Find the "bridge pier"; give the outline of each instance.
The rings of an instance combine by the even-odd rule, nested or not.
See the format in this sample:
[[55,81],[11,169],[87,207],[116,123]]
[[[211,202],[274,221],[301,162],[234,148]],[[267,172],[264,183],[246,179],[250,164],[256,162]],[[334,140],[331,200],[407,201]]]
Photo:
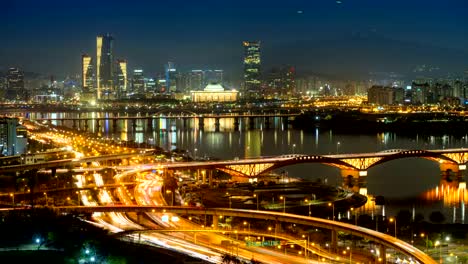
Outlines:
[[331,232],[331,239],[330,250],[331,252],[335,252],[337,251],[338,239],[338,232],[336,230],[332,229]]
[[132,122],[132,126],[133,130],[135,130],[137,125],[136,123],[136,119],[133,119]]
[[75,129],[77,128],[76,120],[74,119],[73,118],[73,123],[72,128]]
[[360,193],[362,192],[362,189],[367,187],[366,177],[367,175],[367,171],[363,170],[343,169],[341,169],[340,172],[343,179],[343,187],[352,190],[353,192]]
[[88,126],[88,120],[84,120],[85,125],[84,126],[84,130],[87,131],[89,127]]
[[183,130],[186,130],[187,128],[187,120],[189,119],[185,118],[182,118],[183,122]]
[[268,129],[270,128],[270,118],[269,117],[265,117],[264,121],[265,125],[265,128]]
[[212,228],[214,229],[218,229],[218,216],[214,215],[212,217]]
[[234,117],[234,131],[238,131],[239,129],[239,117]]
[[381,263],[387,263],[386,258],[386,247],[384,245],[380,245],[379,257],[378,262]]
[[282,117],[283,129],[288,129],[289,123],[288,117],[286,116],[284,116]]
[[112,120],[113,122],[112,126],[114,131],[116,131],[117,127],[117,119],[114,119]]
[[463,180],[463,172],[466,168],[466,165],[462,164],[446,163],[441,163],[440,162],[439,167],[441,171],[442,180],[445,180],[449,182],[453,181],[457,181],[459,182]]
[[256,129],[255,128],[255,126],[254,117],[248,117],[248,124],[249,124],[248,126],[250,130]]
[[100,128],[100,121],[96,119],[96,130],[98,130],[99,132]]
[[215,132],[219,132],[220,130],[220,119],[221,118],[217,117],[215,119]]
[[204,118],[203,117],[199,117],[199,128],[200,130],[204,130]]
[[153,122],[152,118],[148,118],[147,121],[147,129],[150,131],[154,130],[153,129],[153,124],[152,120]]

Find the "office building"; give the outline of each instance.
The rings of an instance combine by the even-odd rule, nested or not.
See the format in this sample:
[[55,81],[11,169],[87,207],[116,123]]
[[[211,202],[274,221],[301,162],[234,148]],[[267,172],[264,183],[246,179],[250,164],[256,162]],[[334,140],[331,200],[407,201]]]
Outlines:
[[117,60],[117,73],[116,71],[117,79],[116,87],[117,91],[117,98],[124,98],[127,96],[128,90],[128,84],[127,65],[127,61],[125,60],[119,59],[121,60]]
[[93,62],[91,56],[87,55],[88,54],[83,54],[82,57],[82,92],[85,93],[89,93],[94,91],[94,79]]
[[199,91],[203,90],[204,74],[203,70],[191,70],[193,71],[189,72],[188,85],[189,90],[194,91]]
[[260,41],[254,41],[252,42],[248,41],[243,41],[244,53],[244,90],[247,97],[255,96],[260,89],[261,79],[261,70]]
[[20,69],[16,68],[10,68],[7,73],[7,77],[6,78],[7,84],[6,99],[10,100],[23,101],[27,101],[28,99],[28,94],[25,88],[24,83],[24,75],[22,71]]
[[27,135],[26,128],[18,124],[18,119],[14,118],[0,118],[0,156],[2,155],[6,156],[17,155],[22,154],[26,152],[27,144]]
[[174,63],[170,62],[167,62],[169,63],[165,66],[166,88],[167,88],[166,91],[168,93],[173,93],[177,91],[177,72]]
[[113,96],[114,89],[113,84],[114,79],[113,76],[113,65],[114,61],[113,56],[113,45],[114,40],[113,37],[109,35],[105,35],[97,36],[97,45],[96,68],[97,95],[96,98],[101,100],[101,97],[107,99]]
[[132,82],[132,94],[142,95],[145,94],[145,85],[144,74],[142,69],[134,69],[133,73]]

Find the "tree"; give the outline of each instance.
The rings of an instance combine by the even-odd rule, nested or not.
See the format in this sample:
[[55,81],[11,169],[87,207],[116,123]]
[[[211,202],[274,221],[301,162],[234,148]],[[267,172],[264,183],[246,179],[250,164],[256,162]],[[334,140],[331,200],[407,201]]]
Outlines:
[[439,211],[434,211],[430,214],[429,218],[431,222],[439,224],[443,223],[445,220],[445,216]]

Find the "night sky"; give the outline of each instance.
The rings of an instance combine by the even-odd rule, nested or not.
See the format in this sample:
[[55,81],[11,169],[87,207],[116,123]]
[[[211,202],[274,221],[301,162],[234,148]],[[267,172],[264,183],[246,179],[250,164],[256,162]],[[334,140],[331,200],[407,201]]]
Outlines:
[[242,40],[262,40],[264,68],[280,64],[293,64],[298,70],[332,74],[357,74],[372,71],[407,71],[417,64],[433,64],[447,70],[460,71],[468,69],[468,18],[468,2],[464,0],[372,0],[342,0],[340,4],[333,0],[298,0],[270,1],[223,0],[143,1],[96,0],[66,1],[32,0],[16,1],[2,1],[0,36],[0,69],[17,66],[29,71],[61,76],[80,72],[80,54],[88,53],[95,57],[95,38],[97,34],[110,33],[115,37],[115,58],[128,59],[130,69],[141,66],[150,76],[162,70],[164,63],[171,59],[182,70],[197,68],[221,68],[235,76],[240,74],[242,67]]

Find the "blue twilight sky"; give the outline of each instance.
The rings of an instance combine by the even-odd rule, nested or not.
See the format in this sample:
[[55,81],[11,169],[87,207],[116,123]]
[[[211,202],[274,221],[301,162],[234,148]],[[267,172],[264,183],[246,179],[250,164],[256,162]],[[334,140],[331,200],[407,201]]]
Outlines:
[[[291,64],[305,71],[345,74],[352,71],[354,61],[362,61],[358,66],[362,72],[375,70],[392,71],[407,70],[418,64],[450,65],[450,56],[459,58],[468,54],[468,0],[342,0],[340,5],[334,0],[287,0],[279,1],[217,0],[128,1],[112,0],[99,1],[6,0],[1,3],[0,30],[0,70],[15,65],[29,71],[61,76],[80,72],[80,54],[87,53],[95,56],[95,35],[109,32],[115,37],[115,57],[128,59],[130,68],[141,67],[151,76],[162,70],[162,65],[169,60],[175,62],[180,69],[203,68],[223,68],[234,76],[240,75],[242,67],[242,40],[262,40],[264,70],[273,65]],[[426,53],[417,54],[408,61],[392,61],[405,56],[418,48],[427,49]],[[468,61],[456,66],[460,71],[468,69]],[[403,51],[392,55],[388,50]],[[381,66],[386,60],[390,60],[387,67]],[[436,58],[430,59],[433,53],[437,53]],[[371,60],[377,56],[379,63]]]

